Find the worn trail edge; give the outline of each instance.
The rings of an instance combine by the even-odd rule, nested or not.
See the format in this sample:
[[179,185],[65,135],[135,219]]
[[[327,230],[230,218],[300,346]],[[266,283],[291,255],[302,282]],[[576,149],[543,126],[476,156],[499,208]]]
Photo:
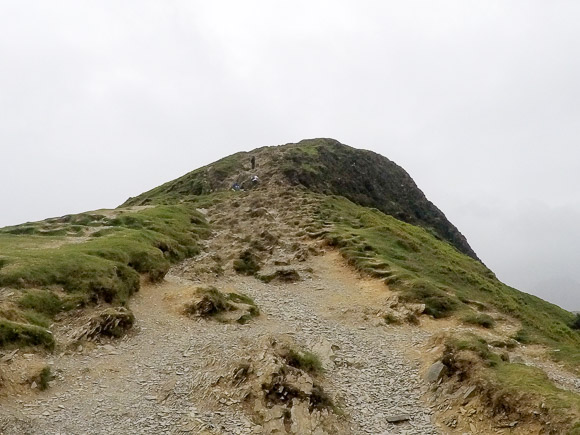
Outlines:
[[[224,434],[277,433],[268,421],[258,421],[241,399],[220,384],[239,360],[258,360],[257,345],[265,337],[289,336],[301,346],[318,354],[324,364],[323,385],[328,394],[334,398],[341,412],[332,430],[346,434],[433,434],[439,431],[432,422],[433,412],[420,398],[427,388],[419,376],[419,363],[410,351],[425,344],[429,337],[427,332],[415,326],[386,326],[374,309],[389,299],[390,291],[381,281],[360,278],[333,250],[296,261],[294,253],[308,248],[308,242],[304,242],[287,227],[289,207],[272,207],[248,220],[241,219],[234,228],[228,228],[228,221],[243,204],[230,211],[221,207],[205,211],[217,229],[201,257],[176,266],[160,285],[145,285],[130,305],[138,320],[134,330],[120,341],[97,345],[89,344],[73,352],[56,356],[50,361],[58,377],[48,391],[3,399],[1,415],[6,434],[43,433],[64,434],[201,433]],[[224,264],[234,258],[248,238],[269,231],[267,239],[277,240],[270,263],[296,266],[302,278],[299,282],[266,284],[253,277],[242,277],[228,270],[218,276],[208,272],[216,264]],[[211,285],[225,292],[236,291],[253,297],[262,314],[247,324],[227,324],[185,317],[181,309],[196,287]],[[327,433],[322,425],[309,421],[310,433]],[[390,423],[393,417],[402,416],[402,422]],[[289,432],[299,433],[295,427],[287,427]],[[261,209],[254,204],[248,211]]]

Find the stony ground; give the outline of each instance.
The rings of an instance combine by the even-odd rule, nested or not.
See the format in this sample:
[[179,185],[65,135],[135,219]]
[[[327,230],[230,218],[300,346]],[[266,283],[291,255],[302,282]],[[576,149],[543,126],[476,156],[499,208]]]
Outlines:
[[[377,320],[356,321],[355,317],[364,316],[365,306],[349,303],[348,296],[351,292],[365,292],[369,289],[352,287],[357,278],[347,270],[337,268],[340,260],[331,255],[314,259],[312,264],[317,270],[310,279],[294,284],[264,284],[252,278],[227,278],[220,282],[225,288],[238,290],[253,297],[263,313],[258,320],[246,325],[226,325],[193,320],[183,316],[177,310],[178,297],[193,284],[173,275],[163,285],[146,287],[131,305],[138,319],[135,332],[118,343],[104,345],[55,358],[52,362],[59,377],[49,391],[17,400],[10,411],[23,422],[4,433],[79,433],[203,433],[261,433],[261,426],[254,425],[239,407],[216,404],[207,388],[213,382],[215,369],[236,356],[243,356],[243,343],[274,333],[291,334],[308,348],[323,347],[334,349],[331,356],[332,365],[324,376],[329,379],[329,389],[341,399],[345,414],[344,433],[409,433],[437,433],[430,421],[431,411],[421,403],[422,382],[419,378],[417,364],[405,358],[404,347],[422,344],[426,337],[418,328],[379,326]],[[398,425],[388,423],[386,417],[408,413],[411,421]],[[325,299],[325,305],[316,302]]]
[[[432,412],[420,399],[427,387],[418,374],[418,361],[412,359],[408,350],[423,345],[429,337],[421,328],[409,326],[387,326],[376,314],[391,294],[381,281],[363,279],[348,267],[336,253],[323,251],[306,240],[297,228],[308,223],[289,219],[297,206],[303,211],[309,208],[307,202],[293,205],[284,200],[271,205],[266,199],[254,196],[225,210],[220,207],[204,211],[217,229],[201,257],[175,267],[162,284],[145,286],[130,305],[138,321],[132,332],[121,340],[80,346],[74,351],[53,356],[49,362],[56,377],[48,391],[36,391],[1,400],[0,432],[7,434],[82,434],[189,433],[234,434],[268,433],[265,423],[258,421],[243,403],[218,385],[236,361],[254,358],[254,344],[264,337],[284,335],[321,356],[325,367],[321,381],[339,409],[334,432],[348,434],[433,434],[439,431],[432,422]],[[223,291],[236,291],[252,296],[261,311],[262,315],[246,325],[218,323],[184,316],[181,310],[194,288],[201,285],[214,285]],[[294,283],[264,283],[254,278],[236,275],[229,264],[244,246],[252,243],[264,252],[266,267],[296,267],[302,278]],[[402,415],[404,422],[389,424],[388,419]],[[314,433],[326,433],[321,426]]]
[[[387,326],[380,315],[394,297],[381,280],[364,278],[347,265],[337,253],[317,243],[309,235],[316,203],[299,195],[275,195],[259,192],[241,193],[237,198],[202,209],[215,230],[201,255],[175,266],[160,285],[145,284],[130,304],[138,321],[132,331],[122,339],[85,343],[49,356],[47,361],[56,377],[47,391],[18,389],[0,398],[0,434],[265,434],[269,433],[406,434],[463,433],[444,424],[468,410],[451,408],[444,396],[441,401],[425,400],[428,386],[419,374],[420,363],[428,362],[433,349],[431,338],[441,331],[467,327],[450,319],[443,321],[422,320],[422,327],[409,325]],[[268,420],[269,403],[262,410],[247,401],[246,389],[230,380],[242,362],[252,362],[259,372],[266,350],[260,345],[273,339],[289,338],[293,343],[320,356],[325,370],[315,378],[334,402],[336,408],[281,420]],[[238,292],[252,297],[262,314],[245,325],[188,317],[182,311],[199,286],[213,286],[224,292]],[[295,270],[301,277],[295,282],[263,282],[253,277],[235,274],[232,263],[247,248],[258,254],[264,275],[282,270]],[[526,363],[541,366],[561,387],[578,392],[578,379],[530,352],[518,354]],[[45,364],[41,356],[18,352],[2,362],[5,372],[30,364]],[[492,422],[479,422],[480,417],[469,413],[464,429],[473,433],[508,433],[511,429],[492,429]]]

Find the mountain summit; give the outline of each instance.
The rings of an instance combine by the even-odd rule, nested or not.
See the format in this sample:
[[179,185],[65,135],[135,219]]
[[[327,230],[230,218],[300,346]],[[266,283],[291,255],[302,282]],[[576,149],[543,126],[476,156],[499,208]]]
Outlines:
[[[475,259],[477,255],[460,232],[433,203],[428,200],[405,170],[384,156],[371,151],[357,149],[343,144],[333,138],[306,139],[294,144],[260,148],[250,152],[243,152],[232,155],[207,166],[193,171],[177,179],[128,200],[124,205],[145,205],[154,200],[173,200],[230,189],[234,184],[249,189],[256,187],[251,180],[254,175],[259,177],[261,189],[271,184],[297,186],[322,194],[342,196],[362,206],[375,208],[402,221],[425,228],[437,237],[448,242],[461,252]],[[252,169],[252,157],[256,165]]]
[[315,139],[235,154],[133,198],[120,207],[58,217],[0,229],[0,433],[152,433],[349,435],[353,434],[444,433],[580,434],[580,316],[504,284],[479,260],[462,235],[425,196],[403,169],[381,155],[348,147],[332,139]]

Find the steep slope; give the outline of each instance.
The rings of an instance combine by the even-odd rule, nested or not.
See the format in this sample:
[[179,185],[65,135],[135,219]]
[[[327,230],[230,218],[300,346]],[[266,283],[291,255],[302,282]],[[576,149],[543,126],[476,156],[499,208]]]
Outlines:
[[[577,433],[580,414],[580,336],[577,318],[558,307],[502,284],[479,260],[441,212],[427,200],[404,171],[385,158],[323,139],[236,154],[129,200],[117,210],[103,210],[0,229],[0,433],[84,432],[98,428],[99,432],[160,433],[178,425],[184,433],[377,433],[437,433],[435,422],[446,433],[536,433]],[[432,384],[419,379],[418,367],[432,364],[438,369]],[[241,301],[254,307],[250,317],[235,314]],[[211,316],[188,318],[193,307],[201,307]],[[30,390],[30,384],[52,387],[46,393]],[[13,392],[21,394],[20,403],[13,404]],[[212,319],[218,307],[226,313]],[[250,157],[256,157],[257,168],[252,169]],[[204,291],[213,297],[199,300]],[[244,190],[231,190],[233,182]],[[127,333],[134,321],[138,328]],[[142,286],[145,291],[131,298]]]
[[132,295],[140,289],[141,279],[153,282],[161,281],[172,264],[199,253],[199,241],[208,234],[207,225],[202,216],[189,205],[170,205],[166,206],[124,208],[71,215],[0,229],[0,347],[43,346],[50,349],[56,345],[49,327],[56,319],[66,319],[84,308],[102,305],[125,306]]
[[[449,242],[461,252],[473,258],[478,258],[465,238],[437,207],[429,201],[407,173],[403,169],[387,158],[373,152],[352,148],[332,139],[313,139],[276,147],[261,148],[247,153],[238,153],[206,167],[196,170],[177,179],[127,201],[124,205],[142,205],[160,201],[168,201],[230,189],[235,182],[246,188],[252,188],[251,176],[256,174],[260,177],[262,186],[271,184],[301,186],[313,192],[343,196],[360,205],[376,208],[400,220],[426,228],[438,237]],[[250,157],[256,158],[257,168],[252,171]]]
[[[304,196],[297,192],[260,192],[252,191],[198,203],[214,230],[199,256],[174,265],[163,283],[146,285],[130,304],[137,318],[136,333],[117,343],[85,343],[71,355],[55,356],[53,365],[62,373],[48,392],[24,397],[22,404],[8,406],[0,398],[0,429],[7,433],[130,433],[285,434],[399,434],[410,433],[433,434],[438,432],[431,419],[432,412],[419,398],[427,388],[419,377],[419,364],[407,355],[407,342],[422,343],[430,335],[416,327],[390,329],[387,334],[378,308],[392,295],[382,283],[361,278],[334,251],[324,255],[323,241],[312,239],[301,228],[314,224],[313,214],[319,207],[317,199]],[[199,286],[210,286],[225,293],[234,292],[254,301],[262,314],[243,324],[183,315],[183,306],[192,300]],[[234,272],[233,262],[249,249],[255,256],[260,278]],[[7,428],[2,426],[3,412],[20,417],[20,422],[12,418]],[[286,345],[295,356],[281,361]],[[388,422],[391,417],[406,415],[400,423]],[[269,280],[278,271],[295,272]],[[34,418],[48,413],[50,418]]]

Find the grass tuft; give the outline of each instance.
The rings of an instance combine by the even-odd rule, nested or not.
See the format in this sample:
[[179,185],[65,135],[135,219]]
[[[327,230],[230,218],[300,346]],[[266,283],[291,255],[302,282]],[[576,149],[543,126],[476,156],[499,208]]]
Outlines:
[[246,250],[240,254],[239,258],[235,260],[233,265],[234,269],[237,273],[250,276],[256,274],[260,269],[259,260],[256,255],[251,252],[250,250]]
[[[522,324],[522,332],[515,337],[521,342],[537,343],[561,351],[552,353],[554,358],[566,363],[569,368],[580,374],[580,330],[573,329],[580,326],[580,318],[552,304],[503,284],[480,262],[463,254],[447,242],[436,237],[426,229],[411,225],[378,211],[359,206],[344,198],[310,195],[320,203],[317,213],[319,223],[330,222],[334,225],[323,237],[328,244],[337,248],[350,263],[363,272],[377,277],[377,269],[385,283],[393,290],[400,292],[400,299],[405,302],[422,303],[426,305],[425,313],[437,318],[455,315],[461,317],[473,312],[472,306],[496,311],[514,318]],[[484,315],[474,320],[481,326],[493,326]]]
[[[163,279],[171,264],[200,252],[199,239],[208,235],[207,223],[191,204],[157,206],[138,209],[120,209],[99,213],[84,213],[11,227],[0,228],[0,287],[8,287],[25,290],[16,303],[21,312],[17,319],[47,327],[50,320],[62,311],[94,304],[125,305],[132,294],[139,290],[141,275],[154,282]],[[21,332],[8,334],[0,343],[1,348],[4,344],[22,342],[29,346],[33,339],[23,337],[29,333],[21,328],[10,327]],[[64,291],[64,296],[53,291],[54,287]],[[84,240],[78,240],[81,235],[86,236]],[[91,236],[96,228],[96,236]]]
[[186,305],[185,310],[187,314],[200,316],[203,317],[209,317],[214,316],[223,312],[232,310],[233,306],[227,296],[222,293],[215,287],[209,287],[205,288],[198,288],[196,292],[199,299],[192,303]]
[[242,305],[246,312],[236,319],[236,322],[240,324],[246,324],[253,318],[259,316],[260,311],[253,299],[246,295],[239,293],[234,293],[224,294],[214,287],[198,288],[196,292],[198,297],[194,302],[190,303],[185,306],[185,313],[191,315],[202,317],[218,317],[224,313],[237,310],[241,308],[238,304]]
[[393,325],[400,324],[400,320],[393,314],[391,313],[387,313],[383,315],[383,318],[385,322],[385,324],[389,325]]
[[492,329],[495,325],[495,320],[490,316],[486,314],[478,313],[472,313],[467,314],[462,317],[462,321],[467,324],[479,326],[488,329]]
[[288,349],[288,350],[285,356],[285,359],[288,365],[305,371],[311,373],[320,373],[324,371],[322,363],[317,355],[311,352],[307,351],[300,351],[293,349]]
[[18,303],[20,307],[32,310],[51,318],[60,312],[63,308],[63,304],[59,297],[54,293],[50,291],[38,290],[30,290],[25,292],[23,296],[19,299]]
[[39,390],[44,391],[48,389],[50,384],[49,384],[54,378],[50,366],[45,366],[42,370],[39,375],[38,380],[38,384]]
[[32,347],[39,346],[49,350],[53,350],[55,346],[55,341],[52,335],[47,329],[37,326],[8,321],[0,318],[0,348]]

